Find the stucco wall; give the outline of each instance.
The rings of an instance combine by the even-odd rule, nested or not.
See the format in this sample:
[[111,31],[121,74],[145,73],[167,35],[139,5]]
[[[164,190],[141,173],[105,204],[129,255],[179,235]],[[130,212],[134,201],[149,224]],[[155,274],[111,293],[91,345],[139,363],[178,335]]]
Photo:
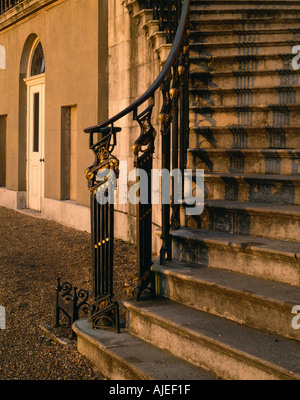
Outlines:
[[[61,200],[61,107],[77,105],[78,132],[77,143],[78,152],[77,179],[77,204],[89,205],[89,194],[84,174],[85,170],[93,161],[92,153],[89,149],[88,136],[83,133],[83,129],[107,117],[107,0],[58,0],[31,14],[5,29],[1,29],[7,25],[7,14],[0,18],[0,44],[6,48],[6,70],[0,70],[0,115],[7,115],[7,172],[6,185],[8,189],[26,191],[26,122],[26,89],[23,82],[26,72],[26,62],[33,38],[39,36],[44,52],[46,69],[45,98],[45,197]],[[26,1],[20,5],[25,9]],[[27,4],[33,4],[32,0]]]
[[[117,0],[26,0],[18,6],[0,17],[0,44],[6,48],[6,70],[0,70],[0,116],[6,115],[7,149],[7,168],[6,186],[8,190],[26,191],[26,86],[22,79],[26,77],[29,52],[35,37],[39,37],[44,50],[46,70],[45,127],[45,197],[44,206],[49,205],[48,216],[55,219],[55,215],[61,215],[60,221],[64,221],[59,202],[49,203],[48,199],[64,200],[61,156],[63,152],[61,145],[62,123],[61,125],[62,107],[77,106],[78,135],[77,140],[77,204],[89,207],[89,194],[84,173],[87,167],[94,161],[92,153],[89,149],[88,136],[83,132],[84,128],[103,122],[130,104],[146,91],[159,73],[160,65],[157,54],[153,51],[139,20],[130,16],[126,5],[127,1]],[[114,154],[121,161],[128,161],[128,173],[134,166],[132,146],[140,133],[139,127],[130,114],[115,125],[122,127],[122,132],[118,134],[117,145]],[[116,204],[115,235],[126,240],[135,240],[135,206]],[[157,117],[161,106],[161,97],[158,92],[152,122],[157,131],[156,148],[154,156],[154,168],[160,168],[160,137]],[[17,22],[8,26],[8,17],[11,12],[21,16],[27,5],[38,3],[44,6]],[[154,231],[160,226],[161,214],[159,205],[153,207],[153,236],[155,244],[154,249],[159,250],[159,240]],[[140,107],[139,112],[143,111],[146,105]]]

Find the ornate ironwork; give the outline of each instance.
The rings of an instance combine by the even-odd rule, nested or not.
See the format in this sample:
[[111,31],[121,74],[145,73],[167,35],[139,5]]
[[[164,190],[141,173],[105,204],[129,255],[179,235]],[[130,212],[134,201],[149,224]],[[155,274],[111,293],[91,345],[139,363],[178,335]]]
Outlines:
[[89,308],[90,307],[88,303],[89,295],[88,291],[81,289],[78,290],[77,287],[73,287],[71,283],[67,282],[61,283],[61,278],[58,278],[57,281],[56,292],[55,315],[55,327],[60,327],[60,320],[61,310],[68,318],[71,329],[70,337],[73,339],[75,334],[72,329],[73,324],[79,317],[79,313],[83,316],[88,314]]
[[24,1],[25,0],[0,0],[0,15],[4,13],[10,9],[14,7],[18,4]]
[[120,332],[119,307],[118,303],[112,301],[112,295],[108,295],[98,299],[94,301],[93,305],[91,306],[90,315],[90,320],[92,324],[93,329],[114,330]]
[[[133,297],[138,300],[146,296],[155,296],[154,277],[151,270],[152,260],[152,221],[151,176],[156,133],[151,121],[154,104],[154,95],[160,87],[163,98],[163,103],[159,116],[161,126],[160,131],[162,139],[162,168],[178,167],[183,170],[186,160],[186,147],[188,128],[188,49],[188,24],[190,0],[141,0],[141,3],[153,9],[154,18],[159,20],[160,29],[166,32],[167,42],[173,43],[170,53],[159,76],[144,94],[132,104],[104,123],[87,128],[85,132],[90,134],[90,147],[96,155],[96,161],[86,172],[91,195],[92,246],[93,252],[93,280],[95,301],[92,307],[92,326],[107,329],[118,329],[119,324],[117,303],[113,303],[113,288],[112,284],[113,262],[112,254],[113,248],[113,208],[109,205],[99,205],[96,198],[97,194],[109,193],[110,184],[114,189],[116,182],[110,179],[110,175],[115,176],[118,171],[118,161],[112,153],[116,143],[116,132],[121,130],[114,127],[114,123],[131,113],[141,129],[140,135],[133,145],[134,161],[135,168],[145,171],[148,176],[147,201],[137,203],[136,208],[136,236],[138,259],[137,271],[133,280],[135,284],[127,286],[133,287]],[[161,264],[172,258],[170,228],[175,229],[179,227],[179,209],[172,199],[171,204],[162,204],[162,247],[160,253]],[[93,140],[93,134],[100,134],[101,138],[95,145]],[[143,112],[137,110],[148,102]],[[97,177],[101,171],[101,178]]]
[[102,138],[94,143],[94,134],[90,133],[90,149],[95,153],[95,161],[93,165],[87,169],[86,174],[90,191],[91,215],[92,260],[93,264],[92,274],[93,292],[94,301],[91,308],[90,319],[94,328],[115,328],[119,333],[119,319],[118,304],[111,301],[114,296],[113,289],[113,260],[114,238],[114,193],[116,186],[116,181],[119,175],[119,161],[112,154],[116,144],[116,133],[122,129],[111,127],[102,128],[99,132]]
[[[159,117],[161,124],[162,148],[162,169],[170,171],[170,155],[171,133],[172,113],[171,88],[172,76],[171,71],[166,77],[161,87],[163,98],[163,103],[161,111]],[[168,202],[164,201],[162,205],[162,233],[161,237],[162,241],[162,246],[160,252],[160,260],[161,264],[164,264],[165,260],[171,260],[171,240],[169,232],[170,232],[170,205]]]
[[153,10],[153,18],[159,21],[159,27],[161,31],[165,31],[166,35],[167,43],[172,43],[174,39],[178,25],[179,25],[180,18],[182,6],[182,0],[145,0],[146,7]]
[[151,174],[153,163],[153,156],[155,149],[155,142],[156,132],[151,122],[151,118],[154,105],[153,102],[145,111],[138,115],[134,115],[134,119],[138,122],[141,132],[133,147],[133,151],[135,156],[134,166],[139,170],[143,170],[147,174],[148,178],[147,197],[143,203],[139,202],[136,207],[136,238],[138,259],[137,286],[133,292],[133,297],[138,301],[142,294],[146,293],[152,297],[155,295],[154,276],[150,270],[152,263],[152,197],[152,181]]

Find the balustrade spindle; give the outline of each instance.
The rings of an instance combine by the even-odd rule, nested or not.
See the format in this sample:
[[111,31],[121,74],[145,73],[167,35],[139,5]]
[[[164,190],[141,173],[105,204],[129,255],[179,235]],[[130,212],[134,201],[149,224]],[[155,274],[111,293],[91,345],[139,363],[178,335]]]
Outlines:
[[25,0],[0,0],[0,15],[6,12],[17,5],[18,4],[24,1]]

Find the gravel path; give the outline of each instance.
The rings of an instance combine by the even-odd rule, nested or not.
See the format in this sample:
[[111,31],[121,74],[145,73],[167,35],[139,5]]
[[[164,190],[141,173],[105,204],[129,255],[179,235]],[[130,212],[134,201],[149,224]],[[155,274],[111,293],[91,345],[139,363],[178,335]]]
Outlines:
[[[91,266],[90,237],[88,233],[74,230],[44,219],[34,217],[0,207],[0,305],[6,308],[6,330],[0,330],[0,380],[102,380],[101,374],[97,373],[89,362],[77,352],[75,346],[67,346],[50,339],[41,329],[40,325],[54,325],[55,288],[57,277],[61,276],[63,281],[67,280],[79,288],[90,290],[91,284]],[[130,276],[135,269],[136,255],[135,246],[116,239],[115,250],[115,296],[118,300],[127,297],[123,287],[126,280],[130,281]]]

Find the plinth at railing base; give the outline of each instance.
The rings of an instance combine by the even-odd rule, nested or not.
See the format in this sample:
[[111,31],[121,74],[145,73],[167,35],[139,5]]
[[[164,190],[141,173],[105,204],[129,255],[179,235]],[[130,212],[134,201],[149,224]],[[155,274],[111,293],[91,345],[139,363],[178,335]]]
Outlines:
[[143,300],[149,299],[155,297],[155,280],[154,275],[151,271],[147,271],[142,278],[139,278],[138,281],[137,287],[133,290],[132,294],[133,298],[136,302]]
[[93,329],[98,329],[114,331],[120,334],[119,304],[112,301],[112,296],[109,295],[96,300],[91,306],[89,312],[89,317],[88,317]]

